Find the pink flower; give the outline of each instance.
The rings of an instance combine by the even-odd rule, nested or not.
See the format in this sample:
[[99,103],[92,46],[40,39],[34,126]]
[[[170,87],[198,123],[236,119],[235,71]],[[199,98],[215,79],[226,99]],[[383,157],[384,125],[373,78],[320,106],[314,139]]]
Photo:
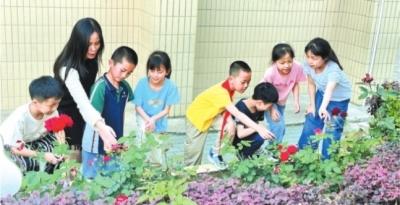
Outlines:
[[297,150],[297,146],[293,145],[289,145],[287,149],[287,152],[291,155],[296,153],[298,149]]
[[342,118],[346,118],[347,116],[347,112],[344,112],[344,111],[340,113],[340,115]]
[[322,132],[321,128],[318,128],[314,129],[315,136],[316,135],[321,135],[322,133]]
[[116,197],[114,205],[122,205],[127,204],[128,200],[128,196],[124,195],[125,194],[121,194]]
[[273,172],[276,174],[280,173],[280,167],[279,166],[275,166]]
[[333,108],[332,112],[332,116],[336,116],[340,114],[339,113],[342,111],[337,107],[336,107],[334,108]]
[[278,144],[277,147],[277,148],[280,152],[283,148],[283,145],[282,144]]
[[103,162],[106,163],[111,160],[111,157],[107,155],[104,155],[103,158]]
[[364,78],[362,78],[362,82],[365,83],[370,84],[373,80],[372,74],[371,76],[369,73],[366,73]]

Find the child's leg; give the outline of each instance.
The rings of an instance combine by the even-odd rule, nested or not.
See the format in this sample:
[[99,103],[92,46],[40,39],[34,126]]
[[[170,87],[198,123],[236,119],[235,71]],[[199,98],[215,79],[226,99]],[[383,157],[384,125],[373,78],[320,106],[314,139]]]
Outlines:
[[317,128],[322,130],[324,126],[324,124],[323,120],[319,117],[318,112],[319,109],[322,102],[323,96],[321,92],[317,91],[316,93],[315,100],[316,109],[314,115],[310,113],[307,114],[305,120],[302,132],[298,142],[299,149],[302,149],[309,145],[311,145],[314,150],[318,148],[318,142],[312,142],[310,138],[310,136],[316,135],[315,134],[315,129],[318,129]]
[[162,167],[164,170],[167,169],[167,165],[166,154],[167,149],[163,147],[164,145],[163,146],[164,141],[161,139],[163,136],[163,134],[154,133],[154,136],[156,140],[160,145],[160,147],[152,149],[153,150],[149,153],[149,157],[150,163],[152,163]]
[[[331,116],[331,118],[330,122],[325,125],[326,126],[325,133],[329,136],[323,140],[322,149],[322,155],[323,159],[329,159],[330,157],[329,148],[332,142],[332,138],[335,141],[339,141],[341,138],[345,121],[345,120],[346,119],[339,115],[340,116]],[[334,108],[338,108],[343,112],[347,112],[349,101],[350,100],[345,100],[347,101],[343,101],[337,102],[331,101],[328,105],[327,109],[330,114]]]
[[99,158],[99,155],[95,153],[88,152],[84,150],[82,150],[82,174],[84,178],[91,179],[95,178],[95,177],[97,174],[98,167],[97,166],[98,163],[97,162]]
[[279,143],[281,143],[283,139],[283,137],[285,133],[285,121],[284,114],[285,106],[274,104],[274,108],[279,112],[280,116],[280,118],[276,121],[272,120],[271,115],[272,114],[268,111],[266,111],[264,115],[265,121],[268,126],[270,130],[275,136],[275,141]]
[[[54,144],[55,142],[56,144],[56,138],[54,134],[52,133],[48,133],[44,136],[37,140],[32,142],[31,147],[33,150],[37,150],[43,152],[53,152]],[[45,167],[45,171],[50,174],[52,174],[54,170],[55,169],[59,167],[59,164],[55,164],[55,165],[50,163],[46,163]]]
[[140,145],[144,143],[146,139],[145,138],[145,122],[139,114],[136,114],[136,120],[137,124],[136,135],[135,141],[137,145]]
[[[220,155],[220,151],[222,147],[222,143],[221,134],[224,139],[224,137],[228,137],[231,143],[234,137],[235,136],[231,136],[227,135],[223,129],[222,131],[223,118],[221,115],[216,118],[216,119],[215,118],[212,125],[213,129],[217,130],[218,132],[216,139],[215,144],[213,148],[214,153]],[[229,123],[233,123],[233,121],[231,121],[227,120],[227,121],[224,128],[227,128],[229,125]]]
[[33,171],[38,171],[40,170],[40,166],[38,161],[33,158],[29,157],[20,156],[20,155],[13,154],[10,147],[5,145],[4,148],[5,153],[14,161],[21,170],[22,172]]
[[203,151],[207,136],[207,132],[202,132],[198,130],[188,121],[186,124],[186,138],[184,150],[184,162],[185,166],[187,166],[200,165],[203,154]]
[[242,146],[244,147],[240,150],[239,151],[240,155],[245,159],[252,157],[252,156],[263,144],[265,140],[257,133],[255,133],[245,138],[239,140],[240,142],[242,141],[246,141],[251,144],[249,145],[251,146]]

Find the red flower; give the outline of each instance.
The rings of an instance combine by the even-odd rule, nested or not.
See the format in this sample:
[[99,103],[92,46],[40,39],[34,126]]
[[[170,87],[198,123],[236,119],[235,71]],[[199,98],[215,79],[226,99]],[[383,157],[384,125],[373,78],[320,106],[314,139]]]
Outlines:
[[372,74],[371,76],[369,73],[366,73],[364,78],[362,78],[362,82],[365,83],[370,84],[373,80]]
[[58,132],[65,129],[66,127],[70,127],[74,124],[73,123],[72,119],[68,116],[64,114],[62,114],[58,117],[54,117],[49,119],[45,121],[45,128],[46,128],[48,132]]
[[293,145],[289,145],[287,149],[287,152],[291,155],[296,153],[298,149],[297,150],[297,146]]
[[73,122],[72,118],[65,114],[62,114],[59,116],[60,120],[64,122],[66,127],[72,127],[73,123]]
[[288,160],[290,155],[289,152],[285,151],[287,152],[281,152],[280,154],[280,158],[281,162],[284,162]]
[[346,118],[347,116],[347,112],[341,112],[340,115],[342,118]]
[[128,196],[124,195],[125,194],[121,194],[116,197],[114,205],[122,205],[127,204],[128,200]]
[[322,134],[322,130],[319,128],[318,128],[314,129],[315,136],[316,135],[321,135]]
[[334,108],[333,108],[332,112],[332,116],[336,116],[340,114],[339,113],[342,111],[337,107],[336,107]]
[[103,158],[103,162],[106,163],[111,160],[111,157],[107,155],[104,155]]

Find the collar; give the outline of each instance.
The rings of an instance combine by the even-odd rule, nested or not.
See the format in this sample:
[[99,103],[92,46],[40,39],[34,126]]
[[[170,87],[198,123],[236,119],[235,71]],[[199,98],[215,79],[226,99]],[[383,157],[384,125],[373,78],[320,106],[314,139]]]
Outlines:
[[232,101],[233,96],[235,92],[235,91],[231,89],[229,82],[229,79],[226,79],[221,85],[223,88],[227,90]]

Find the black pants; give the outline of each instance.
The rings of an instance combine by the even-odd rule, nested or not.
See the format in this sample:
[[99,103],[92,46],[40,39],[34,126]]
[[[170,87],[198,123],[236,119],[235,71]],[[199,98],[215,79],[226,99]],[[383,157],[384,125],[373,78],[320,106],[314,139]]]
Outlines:
[[[53,133],[49,133],[37,140],[31,142],[27,142],[25,145],[27,149],[28,148],[32,150],[43,152],[52,152],[54,147],[53,143],[57,140]],[[10,150],[10,147],[5,146],[6,150],[9,152],[12,159],[20,168],[22,172],[33,171],[39,171],[40,167],[39,165],[39,161],[34,158],[30,157],[26,157],[18,155],[13,154]],[[50,163],[46,163],[46,166],[45,171],[49,173],[53,173],[54,169],[57,166]]]

